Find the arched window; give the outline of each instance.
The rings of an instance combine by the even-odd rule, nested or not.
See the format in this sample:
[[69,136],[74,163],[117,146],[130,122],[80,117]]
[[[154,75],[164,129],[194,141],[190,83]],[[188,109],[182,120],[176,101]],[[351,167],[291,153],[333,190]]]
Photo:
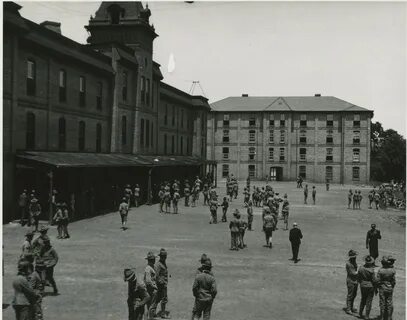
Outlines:
[[122,130],[121,135],[122,145],[126,145],[127,143],[127,120],[126,116],[122,116]]
[[65,150],[66,148],[66,122],[65,118],[61,117],[59,120],[58,137],[58,144],[59,150]]
[[79,124],[78,141],[78,147],[79,151],[84,151],[85,147],[85,123],[84,121],[80,121]]
[[107,9],[111,23],[112,24],[119,24],[121,16],[122,17],[124,17],[125,13],[124,9],[122,9],[119,5],[115,4],[111,5],[107,8]]
[[102,126],[99,122],[96,126],[96,152],[101,152],[102,138]]
[[34,113],[30,112],[27,113],[26,124],[26,149],[34,149],[35,147],[35,134],[36,128],[35,117]]

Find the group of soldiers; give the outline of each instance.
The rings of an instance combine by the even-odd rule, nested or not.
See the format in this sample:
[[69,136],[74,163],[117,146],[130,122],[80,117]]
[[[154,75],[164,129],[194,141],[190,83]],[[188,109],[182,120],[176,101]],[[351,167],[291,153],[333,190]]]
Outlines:
[[[166,308],[168,301],[168,278],[170,277],[166,261],[167,259],[167,253],[165,249],[161,249],[158,255],[159,259],[156,263],[156,257],[153,252],[148,252],[146,259],[148,265],[145,267],[143,279],[138,279],[136,275],[136,268],[128,268],[124,269],[124,281],[128,282],[128,308],[129,320],[142,320],[146,312],[148,320],[156,319],[160,318],[165,319],[170,319],[170,313]],[[196,319],[200,319],[203,314],[203,320],[208,320],[210,316],[212,305],[217,293],[216,282],[212,271],[212,263],[205,253],[201,257],[201,266],[197,270],[192,289],[195,302],[192,311],[192,320]],[[161,311],[157,312],[158,303]]]
[[56,283],[54,279],[54,269],[58,261],[58,254],[51,244],[50,240],[47,234],[48,228],[43,225],[40,230],[40,235],[33,241],[34,233],[30,231],[26,233],[24,242],[22,248],[22,252],[17,264],[17,276],[13,280],[12,284],[14,291],[14,297],[12,303],[16,316],[16,320],[43,320],[42,303],[42,299],[45,294],[45,287],[50,285],[53,289],[53,295],[59,295]]
[[[369,191],[368,196],[369,205],[368,208],[373,210],[373,208],[377,210],[381,209],[385,209],[392,203],[394,203],[394,196],[392,197],[390,192],[386,191],[385,187],[380,186],[377,190],[376,187]],[[361,209],[361,202],[363,198],[361,190],[354,190],[350,189],[348,193],[348,209],[354,208],[353,210],[357,209]]]

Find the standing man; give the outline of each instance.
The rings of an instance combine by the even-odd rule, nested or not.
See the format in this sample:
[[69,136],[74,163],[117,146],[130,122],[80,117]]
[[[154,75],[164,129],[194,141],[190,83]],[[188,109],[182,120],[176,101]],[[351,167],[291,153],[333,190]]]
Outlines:
[[[376,279],[375,281],[374,266],[374,259],[369,256],[365,256],[365,265],[360,267],[358,271],[358,279],[360,283],[361,297],[359,312],[359,317],[362,319],[369,319],[373,297],[374,297],[375,287]],[[366,317],[363,317],[363,311],[366,305]]]
[[330,183],[328,177],[326,180],[326,191],[329,191]]
[[188,182],[186,182],[185,185],[184,191],[185,203],[185,207],[188,207],[189,205],[189,200],[191,193],[190,187]]
[[197,274],[192,288],[193,294],[195,298],[195,302],[192,315],[192,320],[200,319],[203,313],[203,320],[209,320],[213,303],[214,300],[217,294],[216,282],[214,277],[211,272],[212,266],[211,260],[208,257],[202,264],[202,272]]
[[222,217],[221,221],[223,222],[227,222],[227,216],[226,216],[229,205],[229,203],[226,196],[225,198],[224,196],[223,201],[221,205],[222,209]]
[[307,183],[304,189],[304,204],[307,204],[308,192],[308,186]]
[[59,259],[57,254],[55,250],[51,245],[49,239],[45,239],[47,240],[44,240],[44,248],[43,246],[41,257],[44,262],[45,266],[45,281],[48,281],[51,285],[53,287],[54,295],[58,295],[58,291],[55,280],[54,279],[54,268],[56,265]]
[[233,214],[233,217],[229,224],[229,228],[231,233],[231,246],[230,250],[238,250],[238,246],[239,228],[240,224],[239,215],[239,210],[238,212],[237,208]]
[[29,275],[28,279],[32,288],[36,293],[39,296],[33,305],[34,320],[43,320],[42,305],[42,296],[44,292],[44,288],[45,282],[43,278],[44,271],[45,265],[42,259],[37,259],[35,265],[35,270]]
[[253,217],[254,217],[253,212],[253,205],[252,200],[249,200],[247,209],[248,223],[248,230],[250,231],[254,230],[252,229]]
[[367,208],[372,209],[372,204],[374,199],[374,195],[373,191],[370,191],[368,195],[369,205],[369,207]]
[[351,207],[352,202],[353,194],[352,190],[350,189],[348,193],[348,209],[352,208]]
[[43,225],[40,229],[40,236],[35,239],[32,244],[32,247],[33,255],[38,257],[41,253],[45,244],[44,244],[46,240],[49,240],[49,238],[47,234],[48,228],[48,227]]
[[145,310],[144,305],[149,301],[150,297],[148,294],[144,284],[137,281],[136,272],[137,271],[133,268],[129,269],[124,269],[124,281],[128,282],[128,300],[127,300],[129,316],[129,320],[142,320],[144,315]]
[[377,192],[375,192],[374,197],[374,201],[376,209],[377,210],[379,209],[380,203],[380,194]]
[[129,208],[129,205],[126,197],[124,197],[123,196],[122,201],[119,206],[119,212],[121,219],[122,225],[121,229],[124,231],[127,229],[126,224],[127,224],[127,220]]
[[136,184],[134,190],[134,199],[135,207],[137,208],[139,206],[140,202],[140,188],[138,184]]
[[161,311],[157,315],[164,319],[169,319],[169,313],[166,309],[166,305],[168,302],[167,288],[168,284],[168,269],[166,264],[167,254],[166,250],[162,248],[159,254],[159,261],[155,264],[156,280],[158,290],[157,291],[157,295],[156,300],[154,306],[152,304],[151,308],[155,314],[158,303],[161,302]]
[[161,185],[160,189],[158,193],[159,201],[159,212],[161,213],[163,212],[164,200],[164,196],[165,192],[164,191],[164,187]]
[[266,242],[266,247],[272,248],[272,233],[274,230],[275,225],[275,221],[272,214],[268,211],[266,211],[265,213],[264,211],[263,222],[263,230],[265,234]]
[[132,194],[131,186],[128,184],[127,184],[124,190],[124,197],[125,197],[127,202],[129,206],[130,209],[130,207]]
[[174,214],[178,214],[178,204],[180,197],[180,193],[179,195],[178,189],[176,189],[173,194],[173,198],[172,200],[173,204],[173,208]]
[[369,254],[374,260],[373,266],[374,265],[375,267],[375,261],[378,256],[379,256],[378,245],[378,240],[382,238],[381,237],[380,230],[376,229],[376,224],[371,224],[371,230],[368,231],[366,237],[366,249],[369,249]]
[[313,186],[312,193],[313,206],[314,204],[315,206],[316,200],[316,191],[315,186]]
[[152,319],[156,316],[155,313],[155,309],[152,307],[157,305],[156,298],[157,300],[157,292],[158,290],[156,282],[156,273],[154,268],[155,260],[155,256],[152,252],[148,252],[146,259],[148,263],[145,269],[144,277],[144,281],[146,285],[147,291],[151,298],[149,302],[147,303],[148,313],[148,319]]
[[33,250],[32,242],[33,236],[34,234],[30,231],[28,232],[27,232],[25,236],[26,238],[23,244],[22,248],[22,252],[20,258],[20,259],[24,259],[28,260],[25,258],[29,257],[30,260],[32,258]]
[[346,280],[347,288],[346,311],[347,314],[352,314],[358,312],[354,307],[354,301],[357,294],[358,284],[358,267],[356,261],[357,254],[354,250],[350,250],[348,253],[349,260],[346,264],[347,277]]
[[18,264],[18,272],[16,277],[13,281],[12,285],[14,290],[14,297],[12,303],[16,316],[16,320],[31,320],[33,315],[34,305],[38,298],[38,294],[33,290],[27,278],[29,274],[31,265],[28,261],[20,261]]
[[284,197],[284,199],[282,207],[282,214],[284,222],[285,228],[284,230],[288,230],[288,225],[289,207],[289,203],[287,198],[287,194],[285,194]]
[[289,238],[289,240],[291,243],[293,257],[289,260],[293,260],[295,264],[296,263],[301,260],[299,259],[298,258],[299,249],[301,242],[301,240],[303,237],[301,230],[298,228],[298,224],[295,222],[293,223],[293,227],[290,231]]
[[29,217],[32,222],[33,226],[33,232],[38,232],[39,219],[41,212],[41,206],[38,202],[38,200],[34,197],[31,201],[29,207]]
[[[26,190],[22,190],[24,191],[20,194],[18,201],[19,212],[20,218],[20,222],[21,226],[24,226],[27,209],[28,199],[27,191]],[[29,226],[31,225],[30,220],[28,220],[28,224]]]
[[396,283],[395,276],[396,272],[393,268],[395,259],[390,256],[384,256],[381,261],[382,265],[377,274],[377,278],[379,290],[380,306],[380,319],[385,320],[392,320],[393,306],[393,291]]
[[209,207],[211,215],[210,222],[208,223],[213,224],[217,224],[217,209],[219,204],[218,203],[216,198],[212,198],[209,203]]

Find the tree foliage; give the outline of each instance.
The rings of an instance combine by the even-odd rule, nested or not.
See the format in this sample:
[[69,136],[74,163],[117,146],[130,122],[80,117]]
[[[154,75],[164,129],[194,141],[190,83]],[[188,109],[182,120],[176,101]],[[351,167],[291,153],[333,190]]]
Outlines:
[[397,181],[405,180],[406,170],[406,140],[396,131],[392,129],[384,130],[380,122],[376,122],[371,124],[371,179],[377,181],[388,182],[393,179]]

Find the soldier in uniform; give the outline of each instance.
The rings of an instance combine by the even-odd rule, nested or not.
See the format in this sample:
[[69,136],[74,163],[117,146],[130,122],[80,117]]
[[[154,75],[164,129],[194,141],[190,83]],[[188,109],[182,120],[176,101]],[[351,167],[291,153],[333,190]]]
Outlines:
[[263,230],[265,234],[266,242],[266,247],[272,248],[272,233],[274,230],[275,225],[275,221],[271,213],[266,211],[263,218]]
[[396,272],[393,266],[396,259],[390,256],[384,256],[381,261],[382,265],[377,274],[377,278],[379,291],[380,304],[380,320],[392,320],[393,308],[393,291],[396,283],[395,276]]
[[[20,195],[18,201],[19,212],[20,218],[20,222],[21,226],[24,226],[25,222],[25,218],[27,210],[28,198],[27,192],[28,191],[24,190],[23,191]],[[31,224],[29,218],[28,221],[28,225],[30,226]]]
[[135,207],[137,208],[139,206],[140,202],[140,189],[139,184],[136,184],[134,190],[134,199]]
[[253,214],[253,204],[251,200],[249,200],[247,209],[248,221],[247,220],[248,226],[248,230],[250,231],[254,230],[252,228],[253,219],[254,215]]
[[376,259],[379,255],[378,248],[378,240],[382,238],[381,237],[380,230],[376,229],[376,224],[371,224],[371,230],[368,231],[366,237],[366,249],[369,249],[369,254],[374,260],[374,265]]
[[157,292],[158,290],[156,282],[156,272],[154,268],[156,256],[151,252],[148,252],[146,259],[148,263],[145,269],[144,276],[144,280],[147,290],[147,291],[151,298],[147,304],[148,312],[148,319],[151,319],[155,317],[155,310],[152,309],[152,307],[157,305]]
[[127,184],[124,190],[124,197],[125,197],[127,202],[129,206],[130,209],[131,202],[131,198],[133,194],[131,188],[132,187],[128,184]]
[[31,264],[27,261],[20,261],[18,264],[18,272],[16,277],[13,281],[12,284],[14,291],[14,297],[12,303],[16,316],[16,320],[33,320],[32,314],[33,316],[34,305],[38,298],[38,294],[34,291],[29,282],[27,278],[30,272]]
[[145,310],[145,305],[150,299],[150,297],[143,282],[138,280],[136,276],[136,271],[133,267],[128,269],[124,269],[124,281],[128,282],[128,298],[127,300],[129,316],[129,320],[142,320]]
[[379,209],[380,199],[380,194],[377,192],[375,192],[374,197],[374,201],[376,209],[377,210]]
[[289,240],[291,243],[293,257],[289,260],[293,260],[295,264],[296,263],[299,261],[298,256],[299,249],[301,242],[301,240],[303,237],[301,230],[298,228],[298,224],[295,222],[293,223],[293,227],[290,231],[289,238]]
[[164,194],[165,194],[164,190],[164,186],[161,186],[158,194],[159,200],[159,212],[161,213],[163,212],[164,200]]
[[233,182],[233,191],[234,199],[236,199],[238,195],[238,183],[236,179],[234,179]]
[[244,197],[244,206],[246,207],[250,198],[250,194],[247,188],[244,188],[244,193],[243,191]]
[[126,224],[127,224],[127,220],[129,208],[129,205],[126,197],[123,197],[122,201],[119,206],[119,213],[121,218],[122,226],[123,227],[121,227],[123,231],[127,229]]
[[227,222],[227,218],[226,216],[229,205],[229,203],[226,196],[225,198],[224,196],[223,201],[221,205],[222,209],[222,217],[221,221],[223,222]]
[[358,205],[358,190],[355,190],[354,194],[353,195],[353,210],[357,209]]
[[[361,298],[359,310],[359,314],[360,318],[365,319],[370,319],[370,314],[372,302],[374,296],[376,283],[374,271],[374,259],[369,256],[365,256],[365,265],[360,267],[358,271],[358,280],[360,284]],[[363,312],[366,305],[366,316],[367,317],[363,318]]]
[[70,236],[68,231],[69,217],[69,213],[67,204],[65,203],[66,202],[62,203],[62,223],[63,239],[70,238]]
[[185,207],[188,207],[189,206],[189,202],[190,194],[191,194],[190,187],[188,181],[187,183],[186,181],[184,190],[185,202]]
[[28,279],[32,288],[36,293],[38,297],[34,304],[33,303],[33,308],[34,320],[42,320],[43,318],[42,307],[42,296],[44,292],[45,281],[43,277],[45,268],[45,265],[42,259],[37,259],[35,265],[35,270],[29,275]]
[[307,204],[308,192],[308,185],[306,184],[303,193],[304,191],[304,204]]
[[48,227],[43,225],[40,229],[40,236],[35,239],[32,244],[32,247],[33,255],[37,257],[40,256],[42,250],[45,244],[43,243],[47,240],[49,240],[49,238],[47,234],[48,228]]
[[282,214],[284,222],[285,228],[284,230],[288,230],[288,225],[289,207],[289,203],[287,198],[287,194],[285,194],[284,197],[284,199],[282,207]]
[[[32,260],[33,250],[32,241],[34,234],[30,231],[28,231],[25,236],[26,239],[25,240],[22,246],[22,252],[20,258],[21,259],[25,259],[29,261],[31,258]],[[28,260],[27,258],[28,256]]]
[[367,208],[372,209],[372,204],[374,200],[374,195],[373,191],[370,191],[368,195],[369,203],[369,207]]
[[202,272],[196,275],[192,290],[195,298],[195,301],[192,314],[192,320],[200,319],[203,314],[203,320],[209,320],[213,303],[214,300],[217,294],[216,282],[214,277],[211,272],[212,266],[211,260],[208,258],[202,263]]
[[239,229],[239,248],[242,249],[248,246],[244,243],[244,238],[245,232],[248,226],[248,224],[245,220],[241,219],[240,218]]
[[59,259],[57,253],[53,247],[52,247],[49,239],[45,239],[47,240],[44,240],[44,246],[42,249],[41,257],[44,262],[45,266],[45,281],[48,281],[53,288],[54,295],[58,295],[58,291],[56,283],[54,279],[54,269]]
[[314,185],[312,188],[312,197],[313,203],[315,206],[316,200],[316,190]]
[[217,224],[217,209],[219,205],[216,198],[210,200],[209,207],[211,215],[210,224]]
[[38,232],[39,218],[39,217],[41,213],[41,207],[36,198],[34,197],[31,201],[29,207],[29,215],[32,222],[34,228],[33,232]]
[[238,250],[238,241],[239,233],[240,219],[239,210],[238,212],[237,208],[233,214],[233,217],[229,224],[229,228],[231,233],[231,246],[230,250]]
[[352,208],[351,207],[353,197],[353,193],[351,189],[350,189],[348,193],[348,209]]
[[354,307],[354,301],[356,297],[357,293],[358,285],[358,267],[356,261],[357,254],[354,250],[350,250],[348,253],[349,260],[346,263],[347,278],[346,279],[347,288],[346,311],[347,314],[352,314],[358,312]]
[[361,190],[359,190],[358,193],[358,209],[361,209],[361,202],[363,198],[362,193],[361,195]]
[[62,237],[62,228],[63,230],[62,221],[62,213],[61,204],[57,203],[56,206],[56,210],[55,214],[53,218],[53,220],[57,225],[57,230],[58,234],[57,239],[61,239]]
[[167,254],[166,250],[162,248],[159,254],[160,259],[155,265],[156,279],[157,289],[158,287],[157,294],[155,304],[151,306],[152,314],[155,314],[157,305],[161,302],[161,311],[157,315],[164,319],[169,319],[169,313],[166,309],[166,305],[168,302],[167,288],[168,282],[168,269],[166,264]]
[[178,214],[178,203],[180,198],[180,194],[179,194],[178,190],[175,190],[173,196],[172,203],[173,201],[173,206],[174,214]]
[[168,187],[165,191],[164,194],[165,211],[165,213],[170,213],[171,207],[171,194]]
[[203,189],[204,201],[204,205],[209,205],[209,187],[207,183],[204,183]]

